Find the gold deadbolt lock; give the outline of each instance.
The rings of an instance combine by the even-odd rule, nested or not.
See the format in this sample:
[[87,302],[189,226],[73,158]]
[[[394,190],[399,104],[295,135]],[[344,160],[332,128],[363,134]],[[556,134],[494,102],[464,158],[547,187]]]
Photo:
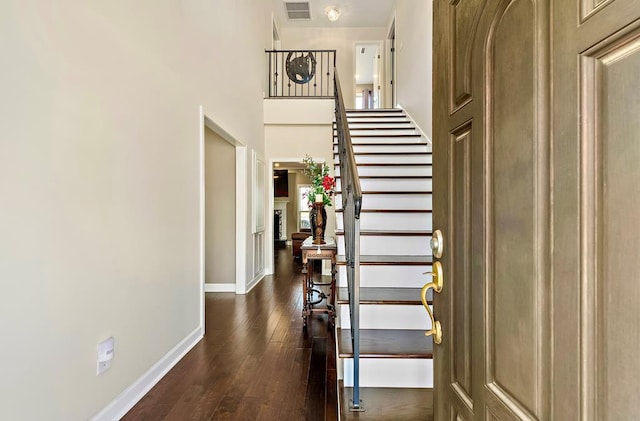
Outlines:
[[436,230],[432,235],[430,243],[432,251],[433,256],[438,259],[442,257],[444,245],[444,241],[442,233],[440,230]]

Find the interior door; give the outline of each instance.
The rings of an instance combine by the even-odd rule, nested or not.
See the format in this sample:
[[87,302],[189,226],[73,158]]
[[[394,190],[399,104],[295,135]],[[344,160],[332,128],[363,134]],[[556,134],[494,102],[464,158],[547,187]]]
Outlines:
[[[382,76],[381,55],[381,49],[382,48],[378,47],[375,54],[373,58],[372,70],[373,76],[373,108],[377,109],[382,108],[381,105],[383,100],[381,97],[381,85],[385,82]],[[379,44],[382,45],[382,43]]]
[[640,8],[637,0],[435,0],[434,11],[434,229],[442,230],[445,245],[441,261],[444,271],[444,289],[434,297],[434,312],[442,327],[444,341],[435,347],[435,419],[440,420],[633,420],[640,414],[640,358],[636,355],[640,344],[640,80]]

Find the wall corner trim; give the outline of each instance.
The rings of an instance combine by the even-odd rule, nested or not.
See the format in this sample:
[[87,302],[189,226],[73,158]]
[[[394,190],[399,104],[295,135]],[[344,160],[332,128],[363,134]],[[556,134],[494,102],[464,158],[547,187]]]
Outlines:
[[266,276],[264,271],[263,271],[257,275],[250,283],[247,287],[247,289],[246,293],[248,293],[261,282],[264,278]]
[[199,326],[183,339],[157,362],[144,374],[122,392],[116,398],[97,414],[90,421],[112,421],[119,420],[155,386],[166,374],[173,367],[202,339],[204,334],[202,326]]
[[422,136],[426,139],[428,144],[432,144],[432,139],[427,136],[423,130],[416,122],[412,117],[408,111],[400,104],[397,104],[397,107],[403,110],[406,115],[411,122],[417,129]]

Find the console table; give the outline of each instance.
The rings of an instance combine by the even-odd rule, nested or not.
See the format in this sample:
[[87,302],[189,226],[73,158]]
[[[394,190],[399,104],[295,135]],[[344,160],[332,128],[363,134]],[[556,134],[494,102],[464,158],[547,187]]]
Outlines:
[[[329,237],[325,238],[325,244],[312,244],[313,238],[309,236],[303,243],[301,247],[303,268],[302,270],[303,278],[303,304],[302,317],[306,328],[308,316],[315,312],[326,313],[329,318],[329,324],[333,325],[335,319],[336,269],[336,262],[337,246],[333,237]],[[308,267],[308,261],[327,260],[331,262],[331,277],[330,282],[314,282],[313,267],[310,271]],[[315,287],[321,286],[330,286],[330,291],[328,296],[323,292]],[[322,301],[325,301],[326,306],[318,306]]]

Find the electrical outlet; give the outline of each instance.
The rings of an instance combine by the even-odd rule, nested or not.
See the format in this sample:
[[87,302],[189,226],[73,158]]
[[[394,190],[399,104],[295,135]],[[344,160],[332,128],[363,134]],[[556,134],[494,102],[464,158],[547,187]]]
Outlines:
[[109,361],[98,361],[97,364],[97,375],[100,375],[106,371],[111,367],[111,360],[107,360]]
[[111,337],[99,343],[97,347],[97,375],[100,375],[106,371],[111,367],[111,363],[114,356],[114,350],[115,344],[114,339],[115,338]]

